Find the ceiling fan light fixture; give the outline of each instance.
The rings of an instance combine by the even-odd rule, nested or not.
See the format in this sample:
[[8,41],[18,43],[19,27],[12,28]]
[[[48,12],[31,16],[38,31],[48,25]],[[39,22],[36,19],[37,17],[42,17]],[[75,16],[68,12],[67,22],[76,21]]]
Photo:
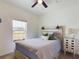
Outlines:
[[38,4],[42,4],[46,9],[48,6],[43,0],[36,0],[36,2],[31,6],[34,7]]
[[42,0],[38,0],[38,3],[41,4],[42,4]]

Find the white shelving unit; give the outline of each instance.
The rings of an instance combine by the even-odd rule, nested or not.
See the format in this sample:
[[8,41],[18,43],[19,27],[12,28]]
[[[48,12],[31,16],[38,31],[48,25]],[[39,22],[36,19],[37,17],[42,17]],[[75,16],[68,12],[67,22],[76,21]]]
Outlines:
[[45,29],[40,31],[43,33],[51,33],[59,31],[61,29],[56,29],[56,26],[44,26]]

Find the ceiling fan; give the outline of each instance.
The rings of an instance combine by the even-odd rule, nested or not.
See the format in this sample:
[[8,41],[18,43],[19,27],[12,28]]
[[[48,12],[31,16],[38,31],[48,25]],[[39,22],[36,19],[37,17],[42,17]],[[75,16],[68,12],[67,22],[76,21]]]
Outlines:
[[34,7],[39,3],[40,4],[42,4],[46,9],[48,7],[46,3],[45,4],[44,0],[36,0],[36,2],[31,6]]

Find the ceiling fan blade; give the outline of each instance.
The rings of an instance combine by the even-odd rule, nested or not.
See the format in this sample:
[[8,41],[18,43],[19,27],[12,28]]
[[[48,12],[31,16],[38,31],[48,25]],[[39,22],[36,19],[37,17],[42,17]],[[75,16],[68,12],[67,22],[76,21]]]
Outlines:
[[37,1],[31,6],[34,7],[38,2]]
[[43,1],[42,4],[46,9],[48,7],[46,3]]

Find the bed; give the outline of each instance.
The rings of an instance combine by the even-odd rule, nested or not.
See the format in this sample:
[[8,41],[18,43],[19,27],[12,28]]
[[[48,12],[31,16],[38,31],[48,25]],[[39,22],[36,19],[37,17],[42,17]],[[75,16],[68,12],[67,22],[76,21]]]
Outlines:
[[[18,59],[54,59],[57,58],[61,49],[61,40],[60,39],[57,39],[57,40],[43,40],[42,38],[27,39],[28,40],[18,41],[16,42],[16,51],[15,51],[15,57],[17,57]],[[47,30],[46,30],[47,31]],[[18,56],[19,55],[19,56]],[[19,57],[19,58],[18,57]]]
[[35,39],[31,39],[27,40],[21,41],[16,42],[16,51],[19,51],[30,59],[52,59],[57,58],[58,55],[60,51],[61,47],[60,40],[49,40]]

